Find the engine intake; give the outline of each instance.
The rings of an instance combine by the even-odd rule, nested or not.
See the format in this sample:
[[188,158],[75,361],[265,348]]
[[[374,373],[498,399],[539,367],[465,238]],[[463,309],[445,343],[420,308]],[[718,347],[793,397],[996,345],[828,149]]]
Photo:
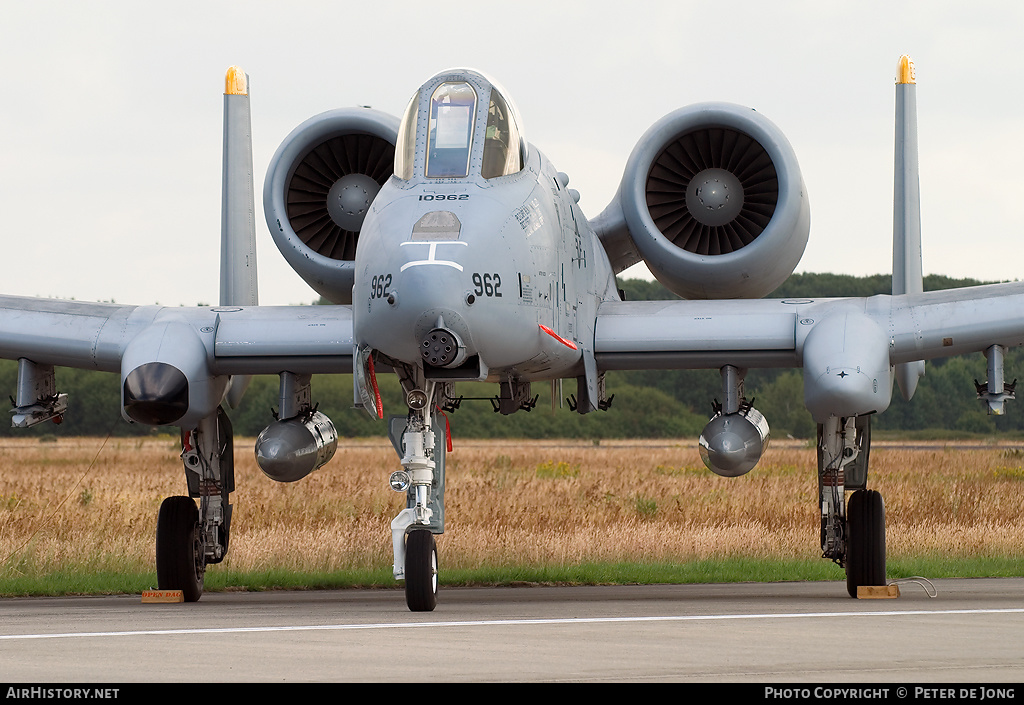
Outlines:
[[713,128],[689,132],[670,143],[653,162],[646,183],[646,202],[652,219],[662,235],[678,247],[698,255],[719,255],[737,251],[752,243],[770,223],[779,196],[778,177],[768,152],[749,136],[730,129]]
[[394,154],[399,120],[392,116],[366,107],[328,111],[304,122],[286,138],[271,161],[264,187],[264,203],[267,222],[276,244],[293,269],[316,291],[334,303],[351,303],[351,290],[354,280],[353,262],[362,222],[380,188],[393,173]]
[[751,109],[723,103],[693,105],[676,111],[654,124],[640,140],[629,158],[616,200],[593,223],[618,271],[637,260],[624,238],[628,238],[657,279],[672,291],[685,298],[757,298],[772,292],[793,272],[803,253],[809,232],[809,207],[797,161],[789,142],[775,125]]

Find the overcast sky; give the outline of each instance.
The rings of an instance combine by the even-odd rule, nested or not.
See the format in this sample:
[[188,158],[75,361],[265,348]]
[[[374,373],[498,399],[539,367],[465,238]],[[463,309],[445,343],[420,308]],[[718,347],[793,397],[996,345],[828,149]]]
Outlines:
[[657,1],[375,2],[57,2],[0,0],[0,244],[3,254],[2,293],[150,304],[217,303],[223,84],[226,68],[237,63],[250,75],[257,194],[260,298],[266,304],[303,303],[317,297],[281,259],[262,219],[261,186],[271,156],[290,129],[314,114],[336,107],[367,105],[398,115],[420,83],[451,65],[477,67],[500,81],[520,107],[527,139],[569,175],[587,216],[596,216],[613,196],[635,140],[661,115],[689,103],[721,99],[753,107],[778,124],[794,145],[811,201],[811,239],[798,271],[874,274],[891,270],[894,75],[899,55],[909,53],[917,68],[925,272],[984,279],[1015,279],[1024,274],[1022,195],[1024,191],[1024,4],[1017,2],[725,2]]

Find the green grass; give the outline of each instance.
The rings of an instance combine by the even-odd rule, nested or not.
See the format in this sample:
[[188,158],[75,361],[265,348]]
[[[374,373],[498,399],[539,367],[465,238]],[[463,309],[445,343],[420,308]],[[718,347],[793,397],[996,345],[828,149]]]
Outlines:
[[1024,558],[1017,556],[983,556],[971,558],[952,558],[945,556],[925,556],[887,560],[887,576],[890,581],[903,578],[918,576],[928,578],[985,577],[1024,577]]
[[84,571],[78,572],[72,569],[64,569],[60,571],[43,574],[10,575],[9,571],[0,576],[0,596],[49,596],[135,594],[156,585],[155,573],[145,573],[131,572],[117,573],[103,572],[93,573]]
[[[449,586],[505,586],[526,584],[553,585],[664,584],[801,581],[840,581],[846,579],[841,568],[826,560],[777,560],[736,557],[677,564],[645,563],[585,564],[566,566],[481,567],[468,570],[442,570],[442,584]],[[313,574],[273,570],[254,573],[239,573],[214,566],[206,574],[206,591],[213,592],[232,590],[257,591],[287,589],[395,588],[401,585],[392,579],[390,568],[370,571],[343,571]],[[3,575],[0,579],[0,596],[31,596],[137,594],[156,586],[155,572],[88,573],[64,569],[44,575]],[[890,559],[887,566],[888,580],[919,576],[932,579],[958,577],[1014,577],[1024,575],[1024,559],[1013,557],[952,558],[941,556]]]

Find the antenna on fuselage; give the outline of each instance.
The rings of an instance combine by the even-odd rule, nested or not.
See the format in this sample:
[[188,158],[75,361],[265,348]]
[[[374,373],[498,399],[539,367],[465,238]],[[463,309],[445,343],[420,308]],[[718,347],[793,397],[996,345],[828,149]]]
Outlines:
[[[916,80],[913,63],[906,54],[899,59],[896,79],[893,244],[892,295],[923,293],[923,276],[921,246],[921,222],[916,93]],[[895,364],[896,381],[903,397],[908,400],[914,395],[919,379],[926,373],[924,360]]]

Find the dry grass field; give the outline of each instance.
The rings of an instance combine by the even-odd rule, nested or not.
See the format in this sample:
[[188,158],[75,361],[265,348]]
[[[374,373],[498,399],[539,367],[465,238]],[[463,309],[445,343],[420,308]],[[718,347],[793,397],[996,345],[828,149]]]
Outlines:
[[[684,562],[725,557],[817,560],[819,522],[814,449],[800,442],[775,442],[755,470],[738,479],[719,478],[702,467],[694,440],[644,442],[456,441],[447,468],[447,532],[438,540],[445,569],[534,565],[566,566],[590,562]],[[86,571],[153,571],[156,514],[164,496],[185,493],[184,479],[175,438],[109,439],[76,439],[43,444],[33,439],[0,440],[0,580],[67,569]],[[346,441],[328,466],[297,483],[282,485],[265,478],[255,465],[250,439],[236,441],[236,481],[230,555],[221,567],[245,573],[276,568],[300,571],[391,568],[389,524],[404,500],[387,487],[387,477],[399,465],[391,446],[384,440]],[[1000,447],[875,443],[869,483],[886,498],[889,559],[918,556],[1020,556],[1024,526],[1024,452]]]

